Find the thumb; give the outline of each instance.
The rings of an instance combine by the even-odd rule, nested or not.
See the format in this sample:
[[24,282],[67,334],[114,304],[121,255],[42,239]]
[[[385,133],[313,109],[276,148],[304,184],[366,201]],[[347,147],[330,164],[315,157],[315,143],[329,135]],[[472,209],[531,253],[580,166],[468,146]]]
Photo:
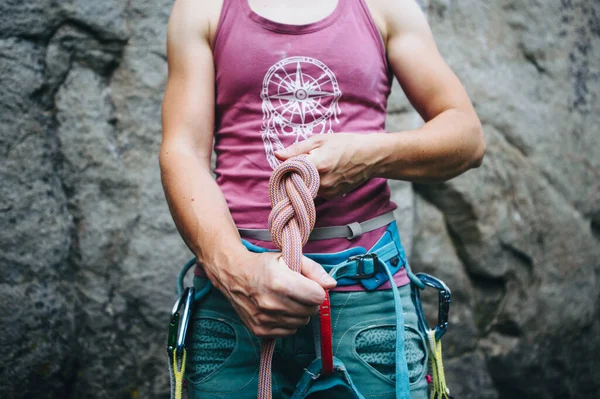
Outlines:
[[315,146],[314,141],[307,139],[293,144],[285,148],[275,151],[275,156],[279,159],[283,161],[296,156],[309,153]]
[[337,285],[337,281],[329,275],[326,272],[321,265],[305,256],[303,256],[302,261],[302,268],[301,273],[306,277],[316,282],[320,285],[325,289],[329,289],[333,288]]

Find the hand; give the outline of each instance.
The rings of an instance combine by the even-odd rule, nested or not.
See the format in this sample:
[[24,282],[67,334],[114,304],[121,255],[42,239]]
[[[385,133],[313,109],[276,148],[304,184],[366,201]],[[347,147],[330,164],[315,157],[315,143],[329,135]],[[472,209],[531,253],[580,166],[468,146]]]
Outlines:
[[317,313],[320,305],[325,297],[325,290],[335,287],[337,282],[325,272],[321,265],[303,256],[301,273],[293,272],[283,261],[280,253],[271,252],[259,253],[246,252],[236,263],[220,270],[220,281],[216,281],[208,271],[211,280],[226,296],[244,323],[256,337],[274,338],[296,334],[297,328],[309,324],[310,316]]
[[334,134],[322,134],[314,135],[303,141],[294,144],[284,149],[275,152],[276,157],[282,161],[303,154],[308,154],[307,159],[313,163],[319,172],[321,183],[318,195],[328,199],[348,193],[374,176],[374,169],[376,152],[372,151],[374,139],[380,135],[374,134],[336,133]]

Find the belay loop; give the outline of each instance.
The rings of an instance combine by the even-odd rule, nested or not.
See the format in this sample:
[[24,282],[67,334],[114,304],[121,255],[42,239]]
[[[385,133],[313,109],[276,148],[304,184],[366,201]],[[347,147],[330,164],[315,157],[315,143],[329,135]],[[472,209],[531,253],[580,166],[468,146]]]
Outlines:
[[[282,257],[285,263],[295,272],[301,272],[302,248],[307,241],[316,219],[316,211],[314,202],[320,183],[319,173],[314,165],[308,161],[306,155],[302,155],[283,162],[274,170],[269,183],[269,190],[272,209],[268,221],[269,228],[274,245],[282,251]],[[261,356],[259,377],[258,394],[259,399],[272,399],[272,386],[271,369],[275,343],[275,339],[263,339],[261,346]]]

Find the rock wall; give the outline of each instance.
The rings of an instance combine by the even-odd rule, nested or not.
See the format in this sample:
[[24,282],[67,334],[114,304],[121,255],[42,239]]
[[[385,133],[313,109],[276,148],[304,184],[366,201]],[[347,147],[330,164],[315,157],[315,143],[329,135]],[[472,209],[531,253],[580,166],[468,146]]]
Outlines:
[[[170,218],[160,184],[157,155],[160,139],[160,106],[167,72],[165,50],[166,25],[172,1],[3,0],[0,4],[0,272],[0,396],[8,398],[164,398],[169,390],[164,351],[165,327],[174,296],[174,276],[189,255]],[[444,341],[448,378],[456,398],[595,398],[600,385],[600,369],[596,356],[600,351],[600,159],[600,4],[595,0],[513,1],[431,0],[423,4],[443,56],[465,84],[484,125],[488,151],[482,167],[443,184],[419,185],[393,182],[402,234],[415,270],[433,273],[446,280],[454,292],[450,329]],[[397,86],[389,102],[389,130],[414,128],[421,122]],[[435,295],[425,291],[428,312],[435,311]]]

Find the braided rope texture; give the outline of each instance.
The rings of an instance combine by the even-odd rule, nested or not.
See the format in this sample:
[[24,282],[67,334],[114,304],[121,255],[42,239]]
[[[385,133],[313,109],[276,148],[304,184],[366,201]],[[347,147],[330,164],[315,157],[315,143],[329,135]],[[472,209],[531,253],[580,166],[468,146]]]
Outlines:
[[[274,245],[282,251],[282,257],[285,263],[295,272],[301,272],[302,248],[307,241],[316,221],[316,211],[314,202],[320,183],[319,174],[315,166],[307,159],[305,154],[290,159],[280,164],[273,172],[269,183],[270,199],[272,210],[269,216],[268,223]],[[261,347],[261,355],[258,392],[258,399],[272,399],[272,382],[271,375],[272,361],[275,344],[275,339],[263,339]]]

